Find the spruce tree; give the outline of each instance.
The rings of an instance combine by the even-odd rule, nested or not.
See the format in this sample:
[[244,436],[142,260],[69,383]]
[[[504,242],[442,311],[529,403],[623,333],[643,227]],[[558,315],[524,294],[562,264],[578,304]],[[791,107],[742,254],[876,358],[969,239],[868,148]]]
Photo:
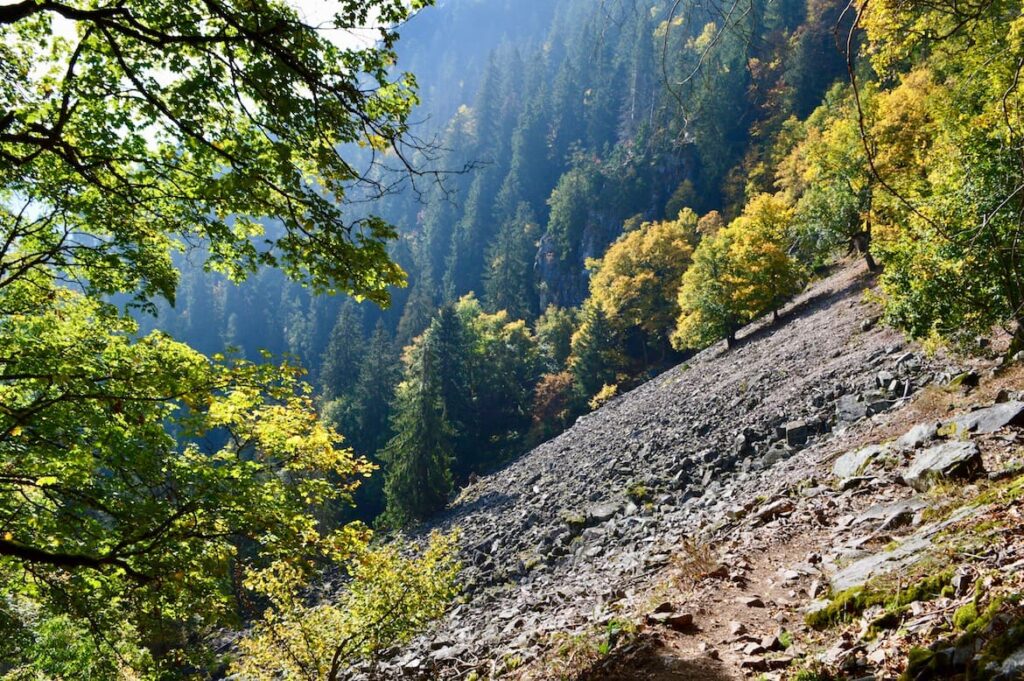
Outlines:
[[569,360],[570,369],[579,398],[588,399],[596,394],[606,385],[614,385],[617,380],[617,371],[622,362],[618,348],[619,343],[612,325],[605,314],[599,306],[588,301],[583,307],[580,327],[572,339],[572,353]]
[[397,326],[396,337],[396,343],[399,347],[403,347],[425,331],[435,313],[437,302],[434,282],[428,271],[423,273],[413,285]]
[[490,311],[506,310],[511,317],[518,319],[533,319],[536,315],[537,299],[533,272],[538,234],[538,228],[530,207],[524,202],[519,204],[515,218],[503,224],[495,241],[491,246],[488,259],[489,267],[485,283],[485,301]]
[[352,300],[347,300],[341,307],[332,329],[327,348],[321,356],[319,382],[322,397],[329,400],[352,391],[360,374],[360,369],[363,358],[363,340],[362,321],[360,311]]
[[479,446],[478,432],[480,424],[473,411],[473,382],[470,373],[471,365],[469,356],[473,340],[466,325],[457,313],[454,305],[445,305],[433,320],[426,335],[436,355],[436,365],[438,376],[439,394],[444,410],[446,419],[451,429],[451,439],[453,451],[453,466],[457,476],[462,479],[471,468],[470,460]]
[[355,397],[358,429],[348,437],[356,451],[368,454],[377,452],[385,446],[390,436],[389,420],[395,389],[401,375],[398,354],[382,321],[378,321],[376,328],[369,341],[359,372],[358,381],[355,388]]
[[386,467],[385,490],[388,523],[399,526],[423,519],[444,508],[452,487],[451,465],[453,454],[451,441],[452,429],[445,417],[437,352],[431,341],[430,334],[425,334],[408,350],[406,377],[398,388],[392,427],[396,433],[384,451]]

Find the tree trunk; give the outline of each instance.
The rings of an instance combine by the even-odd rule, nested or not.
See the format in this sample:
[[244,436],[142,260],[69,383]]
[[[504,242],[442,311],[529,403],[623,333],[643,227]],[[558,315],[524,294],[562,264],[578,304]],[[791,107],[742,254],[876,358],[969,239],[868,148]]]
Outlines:
[[1006,357],[1011,358],[1019,352],[1024,351],[1024,319],[1017,319],[1016,326]]
[[867,264],[869,271],[874,273],[879,272],[881,268],[874,259],[869,250],[866,250],[863,252],[863,256]]
[[870,252],[871,235],[869,226],[866,230],[859,232],[852,237],[852,242],[858,253],[862,255],[870,272],[879,272],[881,268],[875,260]]

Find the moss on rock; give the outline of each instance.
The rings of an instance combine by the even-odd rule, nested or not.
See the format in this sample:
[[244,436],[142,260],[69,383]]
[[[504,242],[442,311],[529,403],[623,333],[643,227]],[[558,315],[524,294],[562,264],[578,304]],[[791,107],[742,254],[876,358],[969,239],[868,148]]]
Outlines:
[[888,589],[870,585],[851,588],[834,596],[828,606],[806,616],[805,621],[810,627],[821,630],[851,619],[859,615],[872,606],[882,606],[889,612],[894,612],[915,601],[928,600],[942,594],[950,585],[953,575],[952,569],[922,579],[904,588]]

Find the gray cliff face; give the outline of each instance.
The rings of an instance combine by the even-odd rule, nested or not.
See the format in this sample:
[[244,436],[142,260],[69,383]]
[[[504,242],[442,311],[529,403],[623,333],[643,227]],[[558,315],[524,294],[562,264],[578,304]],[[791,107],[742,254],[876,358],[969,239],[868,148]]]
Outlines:
[[[800,456],[835,429],[894,407],[933,379],[935,369],[919,355],[905,350],[900,334],[875,324],[877,310],[864,298],[867,276],[858,264],[816,284],[790,305],[777,325],[760,322],[741,332],[739,346],[727,352],[723,342],[581,419],[570,430],[468,488],[428,529],[462,529],[464,601],[425,634],[384,662],[382,677],[459,677],[478,661],[514,654],[529,659],[546,633],[576,629],[600,617],[668,562],[670,552],[697,529],[728,518],[731,510],[758,495],[764,476],[777,467],[800,476]],[[864,405],[855,414],[844,412],[844,404]]]

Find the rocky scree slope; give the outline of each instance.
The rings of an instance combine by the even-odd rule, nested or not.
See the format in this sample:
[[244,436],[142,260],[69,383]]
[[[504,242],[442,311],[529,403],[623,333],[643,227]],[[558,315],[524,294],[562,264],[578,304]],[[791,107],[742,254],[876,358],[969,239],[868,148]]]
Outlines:
[[449,510],[424,530],[462,529],[463,601],[421,636],[374,668],[355,672],[379,678],[480,678],[538,659],[556,632],[582,632],[643,598],[643,586],[666,567],[672,554],[698,531],[731,516],[757,496],[767,472],[852,422],[875,418],[901,404],[946,371],[905,345],[901,334],[878,325],[878,308],[864,295],[872,280],[858,263],[843,268],[813,286],[786,308],[775,325],[763,320],[746,329],[734,350],[720,343],[579,420],[571,429],[462,491]]
[[589,637],[590,649],[572,649],[577,659],[566,665],[565,646],[515,675],[519,679],[724,681],[739,679],[817,681],[856,679],[1002,681],[1024,678],[1024,430],[1024,366],[972,359],[976,369],[926,387],[904,407],[859,422],[820,440],[761,475],[730,486],[727,493],[736,501],[700,532],[699,542],[683,546],[670,565],[652,580],[632,611],[636,632],[604,654],[592,646],[610,640],[611,621]]

